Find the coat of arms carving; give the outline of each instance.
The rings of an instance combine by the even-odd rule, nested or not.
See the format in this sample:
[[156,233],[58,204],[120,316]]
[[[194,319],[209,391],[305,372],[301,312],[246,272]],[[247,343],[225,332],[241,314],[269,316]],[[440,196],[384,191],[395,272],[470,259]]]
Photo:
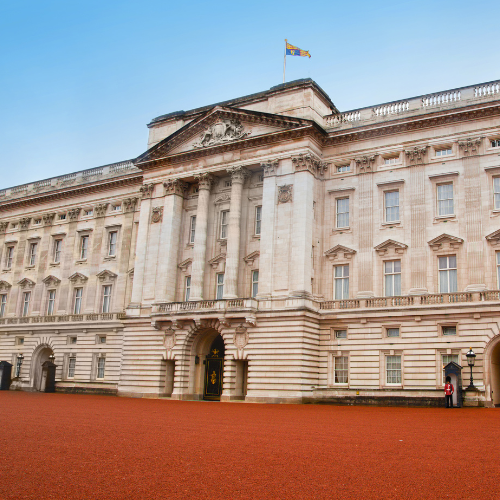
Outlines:
[[222,119],[209,126],[201,135],[200,141],[192,146],[195,148],[205,147],[220,144],[230,141],[240,139],[249,135],[249,132],[244,132],[242,124],[238,120]]

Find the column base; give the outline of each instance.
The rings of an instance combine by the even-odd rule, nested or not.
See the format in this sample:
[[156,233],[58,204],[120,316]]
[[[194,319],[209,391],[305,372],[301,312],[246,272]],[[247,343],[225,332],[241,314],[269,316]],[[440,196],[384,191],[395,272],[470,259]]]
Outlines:
[[427,288],[411,288],[408,293],[408,295],[427,295],[428,293],[428,292]]

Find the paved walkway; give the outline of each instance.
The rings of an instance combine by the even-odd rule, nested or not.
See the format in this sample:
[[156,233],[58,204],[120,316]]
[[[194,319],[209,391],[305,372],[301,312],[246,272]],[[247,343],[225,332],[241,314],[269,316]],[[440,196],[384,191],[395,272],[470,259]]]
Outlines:
[[350,407],[303,405],[266,405],[133,399],[101,396],[0,392],[0,499],[240,499],[500,499],[500,409],[452,409]]

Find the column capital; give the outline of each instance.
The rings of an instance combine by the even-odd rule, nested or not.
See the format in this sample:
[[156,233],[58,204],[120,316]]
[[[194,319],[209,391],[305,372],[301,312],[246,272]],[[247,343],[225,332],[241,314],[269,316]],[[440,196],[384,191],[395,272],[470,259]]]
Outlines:
[[208,190],[209,190],[209,192],[214,184],[215,180],[213,175],[209,173],[204,173],[193,176],[197,182],[198,181],[199,186],[199,190]]
[[363,156],[359,158],[356,158],[355,161],[358,171],[358,173],[364,173],[373,172],[374,168],[375,160],[377,155],[374,155],[370,156]]
[[143,199],[147,198],[151,198],[152,195],[154,190],[154,184],[152,183],[148,184],[145,184],[140,188],[141,196]]
[[276,175],[278,166],[279,164],[279,160],[275,159],[277,160],[271,160],[267,162],[260,164],[263,169],[263,173],[264,177],[268,177]]
[[328,164],[322,161],[314,155],[309,153],[307,154],[301,154],[292,157],[292,162],[294,166],[296,172],[301,171],[307,171],[311,172],[314,176],[323,176],[328,167]]
[[164,182],[163,185],[165,189],[165,195],[174,195],[172,194],[178,195],[184,197],[188,189],[189,185],[185,182],[180,179],[169,179]]
[[419,147],[416,146],[410,149],[406,150],[405,149],[405,153],[408,158],[410,162],[410,164],[423,164],[425,159],[425,155],[428,148],[428,146],[425,146]]
[[231,176],[232,183],[233,182],[239,182],[244,183],[246,179],[250,177],[251,176],[251,172],[247,169],[245,167],[239,166],[235,166],[237,167],[231,167],[226,169],[226,170]]
[[473,156],[479,154],[479,147],[481,146],[482,140],[485,136],[479,136],[481,137],[468,138],[464,140],[458,141],[459,149],[463,151],[463,156]]

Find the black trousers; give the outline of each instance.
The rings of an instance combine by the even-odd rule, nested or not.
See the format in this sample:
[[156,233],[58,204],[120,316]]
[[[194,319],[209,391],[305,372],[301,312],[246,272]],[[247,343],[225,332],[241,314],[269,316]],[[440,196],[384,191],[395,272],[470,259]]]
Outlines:
[[447,408],[453,408],[453,396],[451,395],[445,395],[446,407]]

